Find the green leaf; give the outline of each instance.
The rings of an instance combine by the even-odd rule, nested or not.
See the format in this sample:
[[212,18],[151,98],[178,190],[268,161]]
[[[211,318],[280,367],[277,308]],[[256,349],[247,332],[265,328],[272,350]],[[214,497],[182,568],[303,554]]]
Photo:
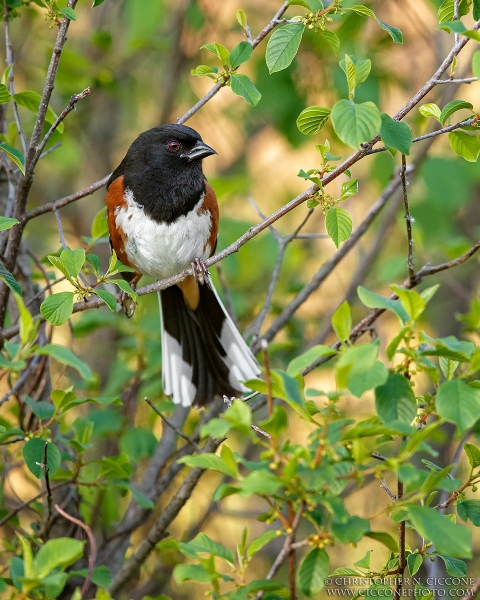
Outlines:
[[476,134],[469,134],[463,131],[454,131],[448,133],[448,137],[451,148],[456,154],[462,157],[469,162],[476,162],[480,152],[480,141]]
[[355,90],[358,87],[367,79],[371,69],[371,62],[369,59],[363,60],[357,60],[352,54],[351,56],[346,54],[344,59],[341,60],[339,64],[346,75],[349,89],[349,94],[350,98],[353,98]]
[[435,553],[440,558],[444,561],[447,573],[453,577],[466,577],[467,571],[465,562],[461,560],[449,556]]
[[266,56],[266,61],[270,74],[283,70],[289,66],[297,53],[303,34],[305,27],[301,22],[297,24],[288,24],[276,30],[270,38],[267,45]]
[[350,179],[349,181],[342,183],[341,188],[341,193],[340,200],[345,200],[354,195],[358,194],[358,179]]
[[473,0],[473,17],[476,21],[480,20],[480,0]]
[[333,51],[335,55],[338,55],[340,47],[340,40],[336,33],[327,29],[323,29],[320,33],[327,41]]
[[374,137],[379,130],[381,125],[381,118],[378,109],[374,103],[368,102],[357,104],[350,100],[342,99],[337,102],[334,106],[331,113],[331,117],[334,128],[340,139],[346,144],[355,148]]
[[296,579],[299,590],[307,597],[315,597],[325,587],[325,580],[329,571],[329,559],[328,555],[324,549],[314,548],[303,558],[297,571]]
[[208,583],[217,578],[216,573],[212,573],[206,570],[202,565],[180,564],[175,567],[173,573],[173,577],[178,584],[191,580],[201,583]]
[[268,530],[260,536],[251,542],[247,549],[246,554],[247,558],[250,559],[258,552],[267,544],[272,540],[279,537],[276,530]]
[[[40,103],[42,98],[37,92],[31,91],[24,91],[14,95],[14,98],[17,103],[33,113],[38,113]],[[46,122],[53,126],[58,116],[49,105],[45,118]],[[59,133],[63,133],[64,129],[64,124],[60,123],[56,129]]]
[[328,209],[325,219],[325,225],[327,233],[334,243],[337,248],[338,248],[340,244],[348,239],[351,234],[353,226],[352,220],[349,214],[342,209],[335,207]]
[[471,467],[474,468],[480,466],[480,449],[472,444],[466,443],[464,446],[464,450],[466,454]]
[[428,103],[421,106],[420,105],[419,111],[423,116],[428,117],[432,117],[439,121],[440,123],[441,111],[438,105],[434,103]]
[[74,292],[60,292],[48,296],[42,303],[40,307],[40,311],[44,318],[50,323],[55,326],[59,326],[65,323],[69,318],[73,312],[74,296]]
[[97,296],[101,298],[111,311],[113,312],[116,310],[117,302],[116,297],[111,293],[106,290],[95,289],[94,292]]
[[206,44],[201,47],[201,49],[206,49],[213,53],[221,60],[222,64],[225,68],[229,68],[229,52],[227,48],[222,45],[218,43],[214,42],[213,44]]
[[256,106],[261,98],[261,94],[249,78],[249,77],[243,74],[232,74],[230,78],[230,83],[232,91],[237,95],[243,97],[249,105]]
[[448,421],[455,423],[461,432],[465,432],[476,423],[479,417],[480,411],[480,389],[473,388],[469,386],[462,380],[449,380],[440,385],[436,398],[436,408],[441,417]]
[[22,296],[22,289],[11,273],[5,268],[3,264],[0,263],[0,279],[14,292]]
[[[22,447],[22,454],[26,464],[31,473],[39,479],[44,478],[44,471],[38,463],[43,464],[44,458],[44,452],[46,440],[39,438],[32,438]],[[60,467],[61,459],[60,453],[56,445],[51,442],[48,442],[47,453],[47,463],[50,477],[54,475]]]
[[197,535],[194,539],[187,543],[179,543],[180,550],[187,550],[195,553],[207,553],[221,558],[233,565],[235,561],[234,553],[229,550],[208,537],[206,534],[202,532]]
[[55,344],[47,344],[41,347],[36,350],[37,354],[47,355],[52,357],[62,364],[65,364],[77,370],[83,379],[88,381],[92,381],[95,379],[92,372],[87,364],[79,359],[69,348]]
[[388,533],[384,532],[380,532],[366,531],[365,536],[376,540],[384,545],[391,551],[397,554],[399,549],[398,546],[398,542]]
[[350,337],[350,333],[352,328],[352,321],[350,305],[347,301],[344,301],[338,308],[334,313],[331,320],[333,328],[339,340],[343,342],[348,341]]
[[428,540],[432,541],[439,553],[461,558],[469,558],[472,556],[471,543],[471,531],[466,527],[455,524],[446,516],[441,514],[434,509],[415,505],[407,506],[408,517],[419,534]]
[[480,527],[480,500],[471,499],[469,500],[458,501],[456,506],[459,517],[466,522],[469,518],[475,526]]
[[[445,0],[440,6],[438,10],[438,18],[440,23],[453,20],[454,16],[454,0]],[[463,16],[469,13],[469,9],[468,0],[460,0],[459,5],[459,17]]]
[[301,6],[305,8],[310,11],[312,11],[312,7],[305,1],[303,0],[288,0],[287,5],[288,6]]
[[472,58],[472,71],[474,76],[477,77],[480,81],[480,50],[477,50],[474,54]]
[[370,549],[363,558],[358,561],[357,560],[353,565],[359,568],[370,570],[371,556],[372,551]]
[[395,43],[403,43],[403,38],[402,33],[399,29],[384,22],[378,19],[372,10],[362,5],[353,5],[347,9],[352,10],[358,14],[370,17],[375,19],[382,29],[383,29],[389,33]]
[[417,411],[415,395],[408,381],[404,376],[392,372],[388,377],[387,382],[382,386],[375,388],[375,404],[377,413],[381,421],[386,425],[394,427],[398,422],[402,423],[409,424],[416,418]]
[[408,290],[392,284],[393,291],[397,294],[404,309],[412,320],[417,320],[424,311],[426,303],[420,294],[412,290]]
[[1,83],[0,86],[0,104],[5,104],[11,101],[12,97],[9,92],[7,87],[5,83]]
[[72,21],[76,21],[76,15],[75,10],[69,7],[65,7],[67,8],[59,9],[58,12],[66,17],[70,20]]
[[[344,61],[341,61],[340,64],[344,71],[346,75],[349,92],[349,97],[353,99],[354,95],[356,85],[355,81],[356,79],[356,75],[355,64],[348,55],[345,55]],[[342,62],[343,62],[344,67],[342,67]]]
[[480,42],[480,33],[475,30],[468,30],[465,26],[460,20],[446,22],[437,26],[436,28],[446,31],[448,33],[455,33],[463,35],[469,38]]
[[226,465],[222,458],[212,453],[203,453],[203,454],[192,456],[185,456],[180,458],[177,462],[192,467],[199,467],[203,469],[209,469],[217,471],[229,476],[235,477],[237,472]]
[[356,397],[360,398],[364,392],[368,390],[384,384],[387,380],[388,376],[388,371],[383,363],[377,360],[378,352],[378,343],[358,345],[350,348],[341,354],[335,367],[337,384],[338,388],[348,388]]
[[34,569],[35,577],[42,579],[48,575],[53,570],[59,567],[63,568],[73,563],[82,556],[85,542],[70,538],[55,538],[47,541],[39,550],[34,559]]
[[423,564],[423,556],[419,554],[410,554],[407,558],[407,563],[409,572],[411,576],[415,575]]
[[114,279],[116,280],[111,281],[118,286],[121,290],[129,295],[136,301],[138,300],[138,295],[136,291],[132,289],[130,285],[126,280],[122,279]]
[[69,250],[71,249],[63,249],[60,255],[60,259],[66,267],[68,274],[73,277],[77,277],[78,276],[85,261],[85,250],[81,249]]
[[308,350],[308,351],[294,358],[288,365],[286,372],[290,377],[294,377],[301,373],[303,369],[311,364],[318,359],[324,356],[330,356],[338,353],[337,351],[325,345],[316,345]]
[[357,291],[359,298],[364,305],[370,308],[380,308],[390,310],[397,314],[401,322],[404,323],[408,320],[409,316],[403,307],[400,301],[386,298],[368,290],[362,286],[358,286]]
[[287,429],[288,425],[288,419],[287,414],[285,410],[282,406],[274,405],[272,414],[268,418],[263,421],[259,421],[259,426],[275,438],[277,438]]
[[380,134],[384,143],[387,148],[395,148],[405,155],[409,155],[412,142],[412,133],[407,124],[393,119],[385,113],[381,113],[381,121]]
[[13,147],[2,142],[0,145],[0,150],[10,158],[18,167],[23,174],[25,173],[25,159],[22,153]]
[[318,106],[311,106],[302,111],[296,121],[297,126],[301,133],[308,135],[313,135],[323,128],[328,121],[331,111],[329,108]]
[[25,402],[31,409],[33,414],[41,420],[46,419],[50,419],[54,415],[55,409],[54,405],[49,402],[45,401],[36,401],[32,398],[25,394],[24,398]]
[[0,231],[8,230],[9,229],[15,225],[20,223],[18,220],[14,218],[10,218],[2,216],[0,218]]
[[440,118],[442,125],[445,125],[451,115],[458,111],[462,109],[468,109],[473,110],[473,105],[469,102],[461,100],[453,100],[445,105],[441,112]]
[[247,26],[247,17],[245,12],[241,9],[239,9],[236,14],[237,20],[244,30]]
[[452,336],[448,336],[444,338],[432,338],[430,337],[422,331],[420,338],[422,342],[427,342],[429,346],[433,346],[433,348],[427,348],[422,350],[422,354],[426,356],[439,356],[462,362],[469,362],[475,349],[475,346],[473,342],[462,341]]
[[252,45],[248,42],[242,41],[233,48],[230,53],[230,63],[232,70],[238,67],[242,64],[249,60],[252,55],[253,49]]
[[331,525],[332,529],[332,533],[337,540],[342,544],[359,542],[370,528],[369,521],[357,516],[350,516],[346,522],[342,522],[333,520]]
[[282,485],[281,479],[268,471],[262,470],[256,470],[248,474],[243,480],[238,483],[240,497],[247,498],[253,495],[265,495],[269,496],[275,494],[280,486]]
[[105,1],[103,0],[94,0],[93,5],[92,3],[92,8],[96,7],[100,5]]
[[233,425],[224,419],[220,418],[215,418],[209,420],[206,424],[201,427],[201,438],[203,439],[209,436],[218,439],[224,437]]

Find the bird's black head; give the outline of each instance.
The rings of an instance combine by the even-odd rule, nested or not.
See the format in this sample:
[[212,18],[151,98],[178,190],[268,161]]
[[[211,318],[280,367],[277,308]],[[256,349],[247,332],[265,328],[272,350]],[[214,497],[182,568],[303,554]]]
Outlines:
[[120,166],[113,173],[107,185],[120,176],[124,175],[124,186],[131,189],[137,202],[145,206],[146,212],[158,220],[170,221],[189,210],[195,205],[205,188],[205,181],[202,169],[202,159],[216,153],[214,149],[203,142],[201,136],[192,128],[176,124],[164,124],[151,129],[139,135],[130,147]]

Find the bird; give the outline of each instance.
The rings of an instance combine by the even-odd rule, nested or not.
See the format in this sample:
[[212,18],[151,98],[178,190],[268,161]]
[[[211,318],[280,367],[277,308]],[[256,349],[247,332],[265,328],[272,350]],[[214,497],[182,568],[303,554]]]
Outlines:
[[247,389],[242,382],[259,377],[260,370],[256,360],[222,303],[203,262],[216,250],[219,220],[219,210],[215,192],[203,174],[202,160],[216,153],[194,129],[180,124],[164,124],[141,133],[129,148],[126,155],[107,181],[106,206],[111,245],[120,261],[135,270],[135,282],[143,275],[152,276],[158,280],[173,276],[193,266],[194,275],[159,292],[161,324],[163,390],[175,403],[184,406],[202,407],[212,402],[217,396],[240,397]]

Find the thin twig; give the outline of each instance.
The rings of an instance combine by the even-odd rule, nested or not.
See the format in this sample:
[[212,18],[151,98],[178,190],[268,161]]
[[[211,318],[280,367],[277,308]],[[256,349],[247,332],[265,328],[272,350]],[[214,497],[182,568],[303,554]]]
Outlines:
[[[14,69],[13,48],[10,36],[9,18],[10,10],[6,2],[4,5],[4,25],[5,35],[6,57],[7,67],[11,67],[8,79],[8,84],[10,95],[15,96],[14,73]],[[27,153],[28,141],[20,121],[18,106],[14,98],[11,99],[15,122],[22,146],[24,155]]]
[[262,352],[263,359],[265,371],[265,377],[267,389],[267,400],[268,412],[269,416],[272,414],[273,410],[272,381],[271,380],[270,365],[268,351],[268,341],[262,338],[260,345]]
[[[296,531],[300,523],[306,503],[302,502],[293,520],[291,527],[291,531],[287,536],[280,552],[274,562],[266,577],[267,580],[271,580],[276,574],[285,560],[290,551],[290,547],[293,542]],[[255,600],[261,600],[265,594],[263,590],[257,593]]]
[[476,580],[473,586],[470,590],[467,590],[465,594],[461,599],[462,600],[472,600],[480,591],[480,575]]
[[408,254],[407,263],[410,279],[413,280],[415,273],[413,258],[413,244],[412,225],[413,219],[410,213],[407,188],[408,184],[407,177],[407,172],[406,157],[402,153],[402,161],[401,176],[403,196],[407,232]]
[[442,84],[470,84],[478,81],[478,77],[470,77],[472,78],[457,79],[453,78],[447,79],[439,79],[434,81],[435,85]]
[[66,242],[63,231],[60,214],[59,214],[58,210],[54,210],[54,214],[56,219],[60,242],[62,246],[65,250],[69,250],[69,248]]
[[37,355],[32,359],[30,363],[26,368],[16,383],[0,400],[0,406],[2,406],[10,397],[18,392],[29,378],[32,372],[37,366],[43,358],[41,355]]
[[88,536],[90,547],[90,553],[88,557],[88,572],[82,587],[81,589],[82,599],[86,594],[90,585],[93,572],[95,565],[97,553],[97,546],[95,538],[91,528],[82,521],[81,520],[70,515],[66,512],[57,504],[54,505],[55,510],[66,519],[74,523],[84,530]]
[[24,215],[21,221],[23,224],[34,218],[49,212],[53,212],[67,205],[92,194],[106,185],[109,179],[110,175],[109,175],[82,190],[53,202],[47,203],[31,210]]
[[44,520],[46,529],[51,518],[52,512],[52,495],[49,477],[48,456],[47,457],[48,447],[48,441],[46,441],[44,446],[43,461],[42,463],[36,462],[36,464],[43,470],[46,485],[47,507],[47,514]]
[[177,435],[186,441],[194,447],[197,452],[201,451],[197,444],[182,431],[178,428],[160,411],[158,409],[149,398],[145,396],[144,399],[154,411]]
[[382,482],[380,487],[385,490],[392,500],[396,502],[397,501],[397,497],[391,490],[387,483],[385,478],[383,477],[381,477],[381,482]]
[[[30,499],[22,503],[12,510],[0,520],[0,528],[4,525],[12,518],[24,509],[30,506],[34,502],[38,500],[47,494],[47,490],[44,490],[36,495]],[[51,486],[50,490],[52,492],[60,488],[75,482],[75,478],[70,479]]]
[[[181,509],[190,498],[193,491],[206,469],[194,466],[185,478],[174,496],[157,519],[155,523],[137,549],[137,550],[128,557],[115,577],[112,584],[109,589],[110,594],[115,595],[130,580],[132,576],[145,561],[155,547],[157,543],[167,535],[167,528],[176,517]],[[210,438],[202,449],[200,453],[210,453],[215,451],[223,440],[214,440]]]
[[63,121],[70,112],[75,109],[76,103],[90,94],[91,90],[88,86],[83,92],[77,94],[73,94],[70,99],[67,106],[57,118],[51,126],[45,135],[41,143],[38,145],[36,155],[37,153],[37,160],[39,160],[42,154],[43,150],[54,132]]
[[229,315],[234,323],[237,324],[237,320],[233,303],[233,300],[227,283],[223,269],[220,263],[217,263],[216,267],[219,280],[223,294],[225,303],[225,307]]
[[[409,278],[400,286],[404,289],[411,289],[419,285],[424,278],[437,273],[457,266],[465,262],[480,249],[480,240],[465,253],[456,259],[434,266],[426,265],[419,270],[415,275],[412,282]],[[353,343],[366,331],[370,329],[372,325],[387,309],[374,309],[351,330],[349,338]],[[332,356],[320,357],[302,370],[304,376],[320,365],[331,360]],[[339,350],[342,344],[338,341],[330,346],[333,349]],[[397,294],[393,293],[387,298],[392,299],[398,299]]]
[[[403,519],[398,525],[398,536],[399,554],[398,575],[396,586],[397,595],[401,594],[403,583],[403,575],[407,564],[406,557],[406,523]],[[397,489],[397,498],[399,502],[402,500],[404,491],[404,485],[398,478]]]
[[[256,425],[252,423],[251,422],[250,427],[250,428],[260,434],[267,438],[271,439],[271,435]],[[233,404],[233,399],[231,399],[224,395],[223,398],[224,402],[227,406],[229,409]]]

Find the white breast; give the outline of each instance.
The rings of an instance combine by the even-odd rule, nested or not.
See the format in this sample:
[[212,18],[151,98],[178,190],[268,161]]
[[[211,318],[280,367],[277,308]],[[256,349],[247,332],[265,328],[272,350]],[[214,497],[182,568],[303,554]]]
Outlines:
[[209,211],[200,211],[203,201],[204,193],[194,208],[186,215],[180,217],[173,223],[157,223],[145,214],[143,207],[136,202],[132,192],[128,187],[125,191],[126,207],[122,207],[116,210],[116,226],[122,228],[126,236],[126,244],[125,251],[130,262],[140,273],[160,279],[174,275],[191,266],[192,261],[196,258],[206,258],[210,255],[211,249],[207,243],[210,237],[211,216]]

